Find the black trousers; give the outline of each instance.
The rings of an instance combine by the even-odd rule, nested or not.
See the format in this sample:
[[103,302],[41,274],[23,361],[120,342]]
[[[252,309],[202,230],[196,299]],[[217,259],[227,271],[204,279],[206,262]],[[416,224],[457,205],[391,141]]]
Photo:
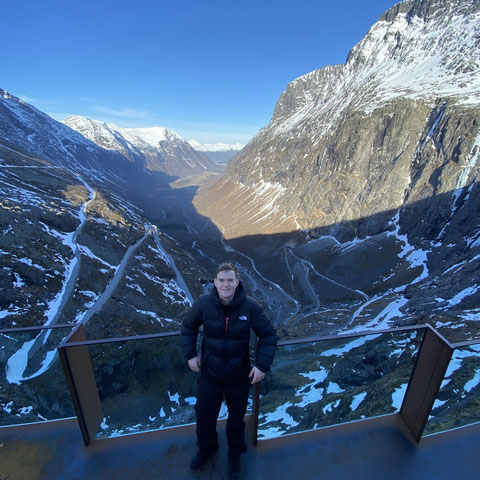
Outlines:
[[239,454],[246,451],[244,418],[248,402],[250,383],[248,372],[233,381],[222,381],[212,377],[206,372],[202,372],[198,381],[198,389],[196,407],[196,427],[197,439],[199,448],[207,450],[216,448],[218,444],[218,437],[216,429],[216,425],[223,398],[225,397],[228,410],[228,415],[226,427],[226,433],[229,451],[234,454]]

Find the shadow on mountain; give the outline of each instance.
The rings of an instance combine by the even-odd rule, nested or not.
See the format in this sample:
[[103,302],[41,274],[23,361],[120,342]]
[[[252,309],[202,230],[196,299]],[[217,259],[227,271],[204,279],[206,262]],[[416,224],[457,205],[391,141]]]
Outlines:
[[[194,292],[201,292],[213,275],[218,264],[224,261],[231,261],[237,264],[247,288],[268,310],[287,335],[302,335],[308,333],[332,333],[363,325],[377,327],[372,321],[393,304],[399,312],[394,324],[429,323],[434,316],[446,329],[478,314],[480,305],[476,291],[479,275],[480,216],[478,210],[480,204],[478,183],[462,190],[435,196],[405,205],[399,210],[384,211],[367,217],[303,231],[264,235],[246,235],[225,241],[219,228],[206,217],[198,213],[192,202],[200,187],[192,180],[188,181],[159,172],[137,170],[134,166],[117,171],[125,179],[113,188],[119,200],[127,199],[142,210],[146,218],[178,243],[174,256],[178,267],[195,285]],[[2,157],[25,165],[44,161],[6,142],[2,142]],[[111,177],[107,184],[85,178],[96,188],[113,184]],[[476,333],[472,320],[468,335]]]
[[[312,287],[319,299],[322,308],[335,305],[356,305],[359,298],[357,292],[363,292],[369,299],[381,297],[389,292],[397,292],[396,298],[406,302],[402,312],[406,324],[430,322],[433,316],[442,320],[436,323],[451,326],[466,316],[479,311],[479,297],[476,291],[480,271],[480,218],[478,210],[480,204],[479,183],[469,188],[436,196],[402,206],[399,210],[386,211],[364,218],[311,229],[307,232],[293,232],[270,235],[249,235],[229,240],[228,245],[253,259],[257,270],[294,295],[297,300],[311,303],[312,294],[307,290]],[[297,280],[303,275],[303,284]],[[379,308],[371,313],[378,314]],[[470,332],[476,332],[472,325]]]
[[[367,217],[309,229],[305,231],[260,235],[247,235],[228,240],[224,246],[221,231],[207,217],[200,215],[192,203],[199,187],[194,185],[182,188],[171,188],[173,178],[160,173],[151,173],[145,178],[139,178],[131,182],[130,199],[144,211],[146,216],[161,229],[172,235],[190,252],[198,254],[191,246],[194,241],[212,271],[215,264],[229,260],[245,264],[246,269],[254,270],[252,262],[260,274],[294,294],[291,281],[293,268],[302,261],[310,262],[317,272],[350,289],[359,290],[369,296],[404,285],[406,291],[418,290],[418,276],[424,276],[423,283],[435,280],[437,292],[442,291],[442,284],[450,292],[453,281],[444,273],[456,265],[469,262],[475,255],[474,244],[478,246],[480,223],[479,209],[480,199],[478,183],[462,190],[439,195],[404,205],[398,210],[387,210]],[[472,273],[479,269],[473,265],[455,271],[455,282],[459,289],[476,284]],[[415,249],[418,257],[406,259]],[[321,303],[325,300],[323,293],[318,291]],[[414,281],[416,288],[408,287]],[[408,269],[407,262],[415,266]],[[423,261],[418,256],[424,255]]]
[[[285,319],[302,316],[311,319],[310,313],[326,310],[334,316],[341,310],[346,310],[340,321],[332,321],[336,328],[317,328],[321,333],[328,333],[349,323],[356,309],[365,302],[380,299],[370,311],[365,310],[361,321],[368,324],[367,317],[376,315],[391,302],[402,300],[401,318],[394,324],[432,323],[432,318],[442,319],[435,326],[444,325],[449,328],[467,312],[478,312],[479,302],[475,290],[467,291],[478,282],[480,265],[478,253],[480,243],[479,186],[478,182],[469,188],[436,196],[402,206],[399,210],[384,211],[371,216],[303,231],[262,235],[245,235],[225,242],[219,229],[197,212],[191,203],[198,187],[175,190],[164,186],[154,191],[162,193],[161,202],[154,194],[142,199],[147,216],[180,242],[213,275],[215,265],[224,261],[232,261],[238,265],[249,289],[277,319],[279,325],[286,325]],[[275,284],[285,292],[284,296],[275,293]],[[297,301],[301,308],[294,313],[293,301]],[[467,335],[475,335],[477,329],[472,327]],[[464,291],[464,297],[452,300]],[[281,307],[282,301],[291,305]]]

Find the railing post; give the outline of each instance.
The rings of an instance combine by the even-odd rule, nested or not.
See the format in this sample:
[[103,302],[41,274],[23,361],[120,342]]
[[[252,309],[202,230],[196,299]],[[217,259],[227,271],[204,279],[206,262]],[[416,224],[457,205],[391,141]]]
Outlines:
[[[259,421],[260,395],[260,385],[261,381],[254,384],[252,399],[253,400],[252,411],[252,443],[256,448],[258,441],[258,427]],[[252,335],[252,337],[254,340],[254,355],[255,363],[257,358],[258,338]]]
[[450,345],[431,328],[427,328],[425,332],[424,336],[400,411],[400,415],[410,433],[417,444],[421,438],[447,369],[453,354],[454,348]]
[[86,341],[87,339],[84,327],[81,323],[68,338],[67,340],[58,347],[59,356],[61,361],[65,376],[79,424],[85,446],[88,445],[95,437],[103,418],[103,413],[94,374],[90,356],[87,345],[73,345],[69,346],[69,343]]
[[260,382],[256,382],[254,386],[253,399],[253,408],[252,415],[253,419],[252,432],[252,442],[254,446],[257,446],[258,440],[258,427],[259,421],[260,387]]

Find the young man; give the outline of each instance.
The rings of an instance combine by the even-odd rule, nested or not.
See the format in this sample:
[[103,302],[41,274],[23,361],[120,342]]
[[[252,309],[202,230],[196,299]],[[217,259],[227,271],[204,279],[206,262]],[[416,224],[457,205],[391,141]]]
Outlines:
[[[229,262],[219,265],[215,275],[214,286],[210,294],[201,296],[194,304],[184,317],[181,330],[183,351],[191,371],[200,372],[196,405],[198,452],[193,458],[190,465],[192,469],[198,469],[211,457],[218,447],[216,423],[224,395],[228,408],[228,416],[226,428],[230,469],[234,472],[240,472],[240,454],[246,451],[244,418],[247,406],[250,385],[261,381],[272,364],[277,342],[276,332],[272,324],[256,301],[252,297],[247,296],[235,266]],[[249,345],[251,328],[258,338],[257,355],[253,369],[250,364]],[[201,357],[196,352],[198,329],[202,324],[204,328]]]

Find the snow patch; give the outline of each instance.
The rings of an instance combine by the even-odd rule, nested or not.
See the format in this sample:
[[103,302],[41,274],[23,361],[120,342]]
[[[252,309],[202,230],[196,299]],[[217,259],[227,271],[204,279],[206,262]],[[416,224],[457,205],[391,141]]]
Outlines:
[[367,395],[366,391],[361,393],[354,396],[350,405],[350,409],[353,411],[355,411],[363,401],[366,397]]

